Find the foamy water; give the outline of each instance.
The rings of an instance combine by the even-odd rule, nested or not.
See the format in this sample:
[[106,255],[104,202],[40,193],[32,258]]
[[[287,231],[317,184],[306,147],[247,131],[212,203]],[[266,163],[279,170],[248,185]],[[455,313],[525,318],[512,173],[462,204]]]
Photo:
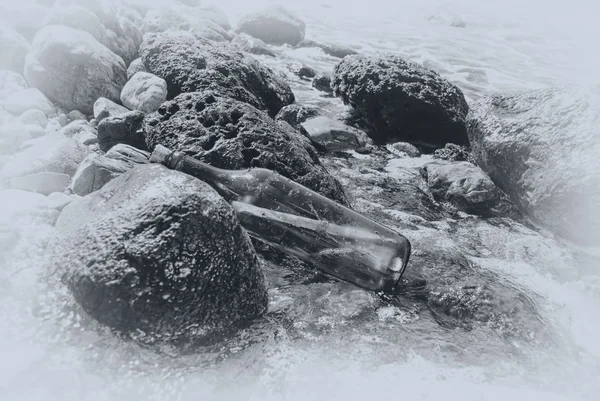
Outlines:
[[[404,304],[382,304],[371,295],[345,286],[312,284],[306,292],[293,285],[270,288],[271,311],[287,311],[292,318],[281,319],[276,312],[222,347],[191,355],[177,355],[169,350],[158,353],[115,337],[82,314],[52,272],[43,271],[44,247],[52,235],[52,211],[31,212],[46,200],[38,197],[2,199],[1,222],[14,231],[0,237],[7,251],[0,258],[0,399],[13,400],[297,400],[357,400],[378,398],[428,400],[450,399],[473,400],[596,400],[600,391],[600,274],[596,257],[581,258],[591,252],[563,244],[519,225],[497,226],[483,222],[462,222],[452,231],[447,220],[411,233],[417,242],[432,235],[444,238],[449,247],[458,247],[483,269],[505,284],[509,294],[521,295],[536,308],[537,314],[520,316],[534,320],[522,336],[484,324],[467,329],[440,326],[429,312],[407,300]],[[446,2],[429,0],[417,2],[345,1],[324,1],[280,2],[297,11],[307,21],[307,37],[352,46],[365,53],[390,51],[433,68],[462,88],[469,100],[488,93],[513,92],[565,84],[599,88],[600,59],[594,42],[600,32],[593,20],[600,8],[595,2],[574,1],[569,3],[536,1],[525,4],[512,0],[489,4],[473,0]],[[281,70],[287,60],[296,59],[327,72],[339,61],[313,49],[281,49],[281,60],[260,59]],[[334,115],[343,108],[338,104],[325,102],[300,83],[292,83],[299,101],[321,106]],[[224,1],[219,3],[234,24],[240,16],[266,2]],[[287,271],[268,270],[269,282],[288,284]],[[358,205],[358,210],[368,212],[373,205]],[[419,219],[398,213],[397,219]],[[451,26],[461,20],[465,27]],[[392,160],[388,171],[396,171]]]

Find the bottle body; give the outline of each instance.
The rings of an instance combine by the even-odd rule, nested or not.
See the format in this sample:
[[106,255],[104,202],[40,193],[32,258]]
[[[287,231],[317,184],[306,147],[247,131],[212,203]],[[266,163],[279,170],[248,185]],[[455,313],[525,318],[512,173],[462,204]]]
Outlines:
[[205,181],[231,203],[243,227],[254,237],[280,250],[312,263],[320,270],[330,275],[370,290],[381,291],[391,291],[404,272],[410,255],[410,242],[402,235],[362,215],[270,170],[260,168],[245,170],[224,170],[215,168],[178,152],[172,152],[158,146],[150,161],[156,161]]

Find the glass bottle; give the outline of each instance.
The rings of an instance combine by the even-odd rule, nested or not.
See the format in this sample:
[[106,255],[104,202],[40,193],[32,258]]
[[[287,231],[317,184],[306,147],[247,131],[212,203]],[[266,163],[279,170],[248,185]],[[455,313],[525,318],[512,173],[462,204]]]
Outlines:
[[261,168],[242,170],[227,170],[216,168],[179,152],[157,145],[149,160],[193,176],[209,184],[232,205],[242,225],[250,235],[280,250],[313,264],[322,272],[369,290],[391,292],[404,272],[410,255],[410,243],[404,236],[273,171]]

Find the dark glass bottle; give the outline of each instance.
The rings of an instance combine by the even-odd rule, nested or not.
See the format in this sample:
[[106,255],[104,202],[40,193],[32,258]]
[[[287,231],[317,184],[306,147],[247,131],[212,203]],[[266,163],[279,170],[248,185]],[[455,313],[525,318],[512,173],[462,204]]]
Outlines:
[[313,264],[323,272],[366,289],[391,292],[405,270],[410,254],[410,242],[402,235],[271,170],[259,168],[244,170],[223,170],[199,161],[180,152],[174,152],[158,144],[153,153],[150,160],[193,176],[209,184],[233,206],[242,225],[250,235],[276,248]]

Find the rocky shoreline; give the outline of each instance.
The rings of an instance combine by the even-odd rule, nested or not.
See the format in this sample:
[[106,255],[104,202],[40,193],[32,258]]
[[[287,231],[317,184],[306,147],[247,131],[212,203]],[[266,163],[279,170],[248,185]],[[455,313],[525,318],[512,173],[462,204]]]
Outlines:
[[[575,131],[560,129],[564,120],[574,124],[584,118],[589,95],[567,89],[547,89],[524,94],[484,97],[469,105],[460,89],[434,71],[391,54],[363,55],[352,49],[305,39],[306,23],[281,6],[259,10],[237,22],[234,30],[222,10],[185,1],[158,8],[120,4],[107,9],[85,0],[39,7],[44,16],[24,27],[4,27],[0,33],[0,52],[13,55],[0,63],[0,138],[4,144],[0,158],[1,196],[24,205],[19,213],[33,216],[36,224],[55,227],[48,249],[47,269],[60,277],[84,312],[104,325],[145,342],[201,343],[218,339],[267,313],[283,313],[291,320],[302,307],[302,286],[322,285],[333,289],[340,304],[349,296],[356,300],[346,317],[368,313],[378,301],[390,307],[408,302],[425,307],[441,327],[487,326],[524,341],[546,337],[534,300],[507,281],[484,268],[485,260],[498,255],[468,249],[460,234],[471,229],[485,242],[485,230],[521,230],[536,245],[556,240],[538,233],[537,224],[560,238],[587,244],[596,242],[598,187],[588,161],[597,153],[599,140],[591,135],[568,136]],[[392,299],[362,292],[318,274],[313,267],[281,256],[265,245],[250,240],[227,203],[203,182],[148,162],[149,152],[161,144],[219,168],[236,169],[259,167],[270,169],[407,235],[415,249],[403,284],[404,291]],[[280,46],[317,48],[337,60],[331,71],[318,71],[297,61],[282,70],[269,67],[267,58],[278,58]],[[320,109],[295,102],[294,87],[312,90],[324,107]],[[2,245],[11,248],[19,240],[6,221]],[[272,307],[284,292],[296,308]],[[555,99],[566,94],[576,99],[567,108]],[[289,276],[281,286],[281,271]],[[344,115],[326,110],[346,110]]]

